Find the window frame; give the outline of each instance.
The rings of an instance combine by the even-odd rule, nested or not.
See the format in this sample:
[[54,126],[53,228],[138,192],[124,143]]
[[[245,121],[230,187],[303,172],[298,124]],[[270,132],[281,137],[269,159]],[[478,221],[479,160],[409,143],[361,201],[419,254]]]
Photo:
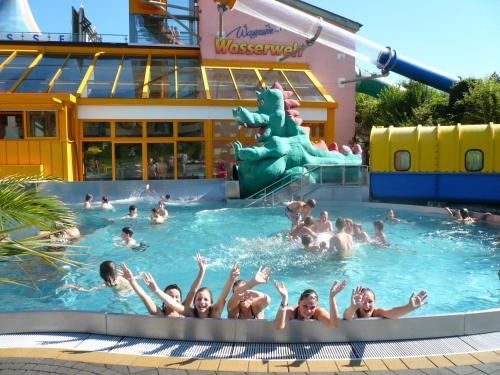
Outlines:
[[[411,168],[411,153],[410,151],[405,149],[401,149],[394,152],[394,156],[393,165],[394,170],[398,172],[406,172],[410,170]],[[408,154],[409,158],[408,168],[406,169],[400,169],[396,168],[397,163],[396,162],[397,154],[404,152]]]
[[[484,167],[484,151],[478,148],[473,148],[475,149],[468,149],[464,154],[464,169],[468,172],[475,173],[483,171]],[[467,167],[467,156],[469,153],[474,151],[479,151],[481,154],[481,168],[479,169],[472,170]]]

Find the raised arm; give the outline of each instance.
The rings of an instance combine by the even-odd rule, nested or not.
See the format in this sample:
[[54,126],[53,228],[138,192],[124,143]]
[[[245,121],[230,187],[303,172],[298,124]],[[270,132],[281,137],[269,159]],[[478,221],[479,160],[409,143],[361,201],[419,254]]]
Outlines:
[[185,308],[189,308],[193,303],[194,297],[202,282],[206,271],[207,260],[201,257],[199,253],[196,256],[196,261],[198,265],[199,269],[198,274],[196,278],[193,282],[189,291],[184,300],[183,304]]
[[213,308],[211,317],[220,318],[222,312],[228,295],[231,288],[233,284],[236,279],[240,274],[239,263],[235,262],[232,267],[229,274],[228,278],[220,294],[216,303]]
[[233,294],[228,302],[228,312],[231,312],[238,307],[240,296],[247,291],[251,289],[257,285],[267,283],[272,272],[269,267],[263,267],[265,268],[260,267],[259,269],[251,280],[240,287],[235,288]]
[[139,284],[128,268],[124,262],[120,266],[122,270],[124,278],[128,281],[132,288],[139,297],[147,309],[149,314],[154,315],[158,315],[162,313],[161,309],[159,308],[149,295],[147,295],[143,289]]
[[286,323],[287,319],[288,303],[288,293],[284,283],[278,283],[278,281],[274,280],[274,285],[281,297],[281,303],[279,307],[274,321],[275,329],[280,330],[285,328]]
[[359,285],[354,289],[352,290],[351,301],[350,306],[345,310],[343,314],[343,318],[346,320],[350,320],[354,318],[356,318],[356,311],[362,306],[364,297],[363,288],[363,287]]
[[159,289],[154,279],[151,274],[148,272],[143,274],[142,278],[151,291],[157,295],[165,304],[182,315],[190,315],[187,313],[191,310],[185,308],[184,306],[176,301],[170,296]]
[[253,300],[252,303],[252,310],[256,317],[260,318],[258,319],[263,319],[263,315],[259,317],[259,316],[266,307],[270,304],[271,300],[270,296],[262,292],[249,290],[251,291],[249,291],[245,292],[251,295]]
[[334,328],[338,327],[339,319],[339,315],[338,308],[336,302],[336,295],[344,289],[348,281],[344,280],[339,284],[337,280],[335,280],[330,290],[330,317],[329,322],[327,325]]
[[73,289],[79,292],[86,293],[88,294],[100,289],[102,289],[106,287],[106,284],[103,283],[90,289],[86,289],[77,285],[71,284],[67,284],[60,287],[63,289]]
[[383,317],[386,318],[393,319],[398,318],[411,312],[421,307],[428,302],[424,300],[428,297],[426,291],[422,290],[416,296],[415,293],[412,293],[407,304],[402,306],[392,308],[392,309],[383,312]]

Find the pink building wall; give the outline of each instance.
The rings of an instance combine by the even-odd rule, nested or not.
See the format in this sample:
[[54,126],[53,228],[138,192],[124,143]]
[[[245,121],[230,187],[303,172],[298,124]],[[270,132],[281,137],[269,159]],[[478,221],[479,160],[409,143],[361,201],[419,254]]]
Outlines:
[[[304,51],[302,57],[288,57],[283,63],[303,63],[307,64],[316,77],[328,92],[338,104],[338,108],[335,113],[336,121],[335,139],[338,144],[345,144],[354,136],[355,122],[355,84],[348,84],[343,87],[339,87],[338,82],[339,78],[349,79],[355,76],[354,58],[322,45],[316,44]],[[248,61],[273,62],[279,67],[278,56],[249,54],[226,54],[216,53],[216,39],[219,29],[219,16],[215,2],[211,0],[200,0],[200,32],[201,40],[200,45],[202,59],[209,60]],[[265,22],[236,11],[225,11],[224,16],[224,30],[227,39],[233,39],[234,43],[264,43],[288,45],[293,46],[296,42],[298,46],[304,42],[304,38],[285,30],[255,37],[243,36],[238,37],[236,29],[245,25],[247,31],[269,29]],[[273,25],[271,29],[276,29]]]

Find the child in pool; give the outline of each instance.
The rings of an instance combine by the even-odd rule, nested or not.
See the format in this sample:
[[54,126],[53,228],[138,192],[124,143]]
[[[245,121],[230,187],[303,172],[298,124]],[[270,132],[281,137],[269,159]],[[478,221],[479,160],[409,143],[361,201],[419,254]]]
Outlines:
[[129,208],[129,212],[125,217],[125,218],[130,219],[136,219],[138,217],[138,213],[137,209],[135,205],[130,205]]
[[145,273],[143,276],[143,280],[150,289],[153,292],[169,307],[178,312],[178,313],[187,317],[204,318],[220,318],[226,302],[227,297],[232,286],[240,273],[239,265],[236,261],[232,267],[227,280],[222,290],[216,303],[213,303],[212,293],[210,289],[205,287],[199,288],[195,294],[194,303],[194,307],[186,307],[173,299],[173,298],[159,289],[155,281],[150,273]]
[[133,290],[132,289],[128,281],[124,278],[122,273],[116,269],[114,262],[108,260],[101,263],[99,268],[99,272],[101,277],[104,281],[104,283],[90,289],[86,289],[74,284],[70,284],[62,286],[63,289],[74,289],[77,291],[87,293],[91,293],[97,290],[102,289],[106,287],[110,287],[114,290],[120,293],[127,293]]
[[113,207],[106,196],[103,196],[101,200],[101,207],[104,209],[112,209]]
[[303,217],[311,216],[311,214],[313,209],[316,205],[316,201],[314,199],[310,199],[306,202],[300,201],[294,201],[288,202],[285,211],[286,216],[291,220],[292,224],[291,229],[293,230],[294,227],[299,224]]
[[134,238],[132,238],[134,232],[131,228],[127,226],[122,228],[122,232],[121,236],[122,244],[116,244],[116,243],[112,246],[119,247],[127,247],[136,248],[140,246]]
[[[161,307],[157,305],[149,295],[147,295],[125,264],[121,265],[123,273],[123,277],[128,281],[147,309],[150,315],[166,317],[180,317],[183,316],[170,307],[166,306],[164,302]],[[205,274],[207,261],[198,254],[196,254],[196,259],[199,269],[198,275],[193,282],[189,291],[184,301],[182,303],[182,293],[180,288],[175,284],[171,284],[166,287],[163,292],[173,298],[176,302],[180,303],[187,308],[192,305],[195,293],[200,286]]]
[[319,218],[314,224],[312,228],[312,230],[316,233],[321,233],[325,232],[329,233],[333,233],[333,227],[331,221],[329,220],[329,216],[327,211],[322,211]]
[[275,279],[274,285],[281,297],[281,303],[276,315],[274,323],[276,329],[280,330],[285,328],[286,322],[293,319],[306,320],[317,320],[329,327],[337,327],[339,322],[339,314],[336,302],[336,295],[344,289],[346,285],[346,280],[339,284],[336,280],[330,290],[330,313],[319,306],[317,293],[311,289],[306,290],[299,296],[298,306],[288,306],[288,292],[283,282],[279,283]]
[[375,235],[375,240],[371,242],[374,245],[380,247],[389,247],[390,245],[387,241],[385,234],[383,231],[384,227],[384,222],[381,220],[377,220],[373,222],[373,223]]
[[150,221],[150,223],[154,225],[157,224],[163,224],[165,221],[164,217],[159,215],[158,208],[156,207],[152,209],[152,211]]
[[92,201],[93,197],[92,194],[86,194],[84,204],[84,208],[89,209],[92,207]]
[[375,304],[376,300],[374,292],[370,289],[358,285],[352,292],[351,300],[351,304],[344,312],[343,316],[345,320],[350,320],[354,318],[366,318],[377,317],[393,319],[398,318],[415,310],[423,306],[427,303],[426,299],[428,294],[423,290],[416,295],[412,293],[407,304],[402,306],[392,308],[388,310],[381,308],[375,308]]
[[395,215],[394,210],[390,209],[388,209],[386,215],[386,220],[393,223],[400,223],[401,221],[401,220],[395,217]]

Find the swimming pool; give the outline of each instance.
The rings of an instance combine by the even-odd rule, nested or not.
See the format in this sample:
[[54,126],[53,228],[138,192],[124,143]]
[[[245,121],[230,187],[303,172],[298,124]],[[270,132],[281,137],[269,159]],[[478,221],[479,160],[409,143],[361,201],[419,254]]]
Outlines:
[[[291,225],[283,214],[283,208],[224,208],[218,203],[206,203],[173,201],[168,207],[170,218],[166,225],[150,226],[148,217],[154,202],[141,199],[114,202],[114,211],[106,211],[99,209],[85,210],[75,207],[84,237],[79,243],[83,248],[71,249],[67,253],[80,253],[72,257],[88,264],[85,268],[70,268],[66,275],[36,261],[23,264],[24,271],[32,277],[39,289],[22,289],[18,287],[4,286],[0,291],[1,311],[73,310],[141,314],[148,314],[137,296],[120,296],[108,288],[89,295],[59,288],[65,284],[77,284],[86,288],[99,284],[98,265],[105,260],[125,263],[134,271],[151,271],[160,287],[176,282],[186,293],[198,269],[192,255],[199,252],[210,261],[203,285],[213,288],[215,299],[223,285],[232,263],[237,260],[241,263],[242,278],[250,278],[260,264],[273,268],[273,278],[285,282],[289,292],[289,302],[294,304],[302,290],[312,287],[318,291],[321,305],[328,307],[327,298],[332,279],[348,279],[347,289],[338,296],[337,301],[341,312],[349,304],[351,288],[358,284],[369,286],[377,293],[377,306],[388,307],[406,303],[411,292],[426,289],[429,294],[429,304],[411,315],[422,315],[473,311],[496,308],[500,305],[500,295],[497,275],[500,259],[495,241],[496,229],[478,224],[471,226],[442,223],[450,220],[447,216],[396,211],[397,215],[409,223],[387,224],[385,231],[392,248],[378,248],[371,245],[359,245],[351,258],[340,258],[331,253],[323,254],[305,253],[298,244],[284,241],[274,235]],[[386,208],[367,208],[360,205],[317,207],[314,213],[317,217],[321,209],[328,209],[332,220],[338,216],[350,217],[356,222],[361,222],[366,230],[372,235],[372,220],[384,218]],[[146,252],[137,252],[130,249],[113,247],[112,238],[120,235],[121,228],[130,225],[134,230],[136,239],[147,244]],[[279,297],[270,283],[259,288],[273,298],[265,318],[272,319],[279,303]],[[121,219],[132,202],[140,209],[137,221]],[[1,265],[3,275],[19,275],[21,270]]]

